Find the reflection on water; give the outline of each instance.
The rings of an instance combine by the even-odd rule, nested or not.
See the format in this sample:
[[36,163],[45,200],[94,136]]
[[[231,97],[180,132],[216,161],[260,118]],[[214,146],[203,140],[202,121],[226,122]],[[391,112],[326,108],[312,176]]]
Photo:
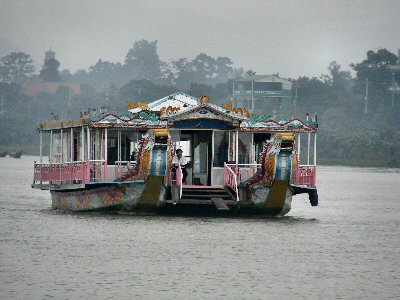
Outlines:
[[321,167],[318,174],[320,207],[311,207],[305,194],[294,197],[292,211],[283,218],[222,218],[198,217],[134,216],[129,214],[91,213],[71,213],[52,210],[48,192],[31,189],[33,156],[20,159],[0,158],[0,226],[1,230],[0,267],[0,299],[47,298],[158,298],[177,299],[198,298],[252,299],[279,298],[334,298],[355,299],[376,298],[393,299],[400,294],[399,274],[400,253],[399,214],[400,170],[336,167]]

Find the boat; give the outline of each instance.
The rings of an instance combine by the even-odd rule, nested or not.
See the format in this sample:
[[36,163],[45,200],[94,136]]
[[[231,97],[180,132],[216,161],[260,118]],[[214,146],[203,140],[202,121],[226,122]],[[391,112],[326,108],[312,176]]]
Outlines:
[[[117,211],[135,214],[201,214],[282,216],[290,212],[293,195],[307,193],[311,206],[318,206],[318,196],[316,184],[316,138],[318,126],[317,116],[308,116],[304,122],[298,118],[279,119],[264,115],[254,115],[247,109],[234,107],[230,101],[218,106],[205,94],[198,98],[182,93],[175,93],[150,103],[126,101],[127,110],[124,114],[102,111],[81,113],[81,119],[60,121],[55,120],[38,124],[40,140],[40,161],[34,163],[33,188],[50,191],[53,209],[72,211]],[[50,137],[49,162],[43,162],[43,137],[46,133]],[[177,149],[181,149],[186,160],[186,165],[172,163]],[[307,143],[301,143],[301,136],[306,137]],[[301,158],[307,163],[301,165]],[[300,158],[300,150],[305,155]]]
[[23,151],[19,151],[15,152],[9,153],[9,156],[15,158],[21,158]]
[[8,153],[8,151],[4,151],[6,152],[2,152],[0,153],[0,157],[6,157]]

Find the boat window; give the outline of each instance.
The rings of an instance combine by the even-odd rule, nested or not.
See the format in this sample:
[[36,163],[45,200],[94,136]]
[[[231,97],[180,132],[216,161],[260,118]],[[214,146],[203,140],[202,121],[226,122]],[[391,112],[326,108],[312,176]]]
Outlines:
[[[115,164],[116,161],[129,161],[136,160],[136,154],[138,149],[138,145],[141,138],[141,133],[134,131],[125,131],[121,130],[119,139],[118,137],[118,130],[108,130],[107,139],[107,161],[109,165]],[[118,146],[118,141],[120,144],[120,149]]]
[[191,166],[192,156],[191,150],[192,144],[192,134],[187,134],[180,131],[175,130],[171,130],[171,137],[173,141],[174,151],[174,156],[175,154],[176,149],[182,149],[184,155],[186,159],[188,167],[189,166]]
[[53,145],[52,146],[53,156],[50,160],[54,163],[61,163],[61,135],[58,131],[58,133],[53,133],[52,141]]
[[214,157],[213,166],[216,167],[223,167],[225,162],[229,161],[228,160],[228,146],[229,140],[227,131],[214,131]]
[[251,148],[252,142],[252,133],[244,132],[239,132],[238,141],[238,163],[241,164],[247,164],[252,163],[252,152]]

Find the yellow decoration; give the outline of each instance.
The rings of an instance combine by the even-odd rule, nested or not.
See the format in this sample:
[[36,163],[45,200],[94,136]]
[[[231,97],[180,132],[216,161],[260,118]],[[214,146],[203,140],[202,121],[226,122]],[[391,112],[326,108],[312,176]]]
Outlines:
[[148,106],[148,104],[147,103],[139,102],[136,104],[143,110],[147,110]]
[[168,136],[168,129],[156,129],[155,132],[155,136],[159,137],[162,136]]
[[288,141],[293,142],[295,138],[294,134],[293,133],[289,133],[283,132],[285,133],[280,133],[280,139],[283,141]]
[[211,102],[210,98],[209,97],[205,95],[201,95],[199,98],[200,104],[207,104]]
[[[267,176],[266,181],[267,186],[271,186],[273,182],[275,176],[276,164],[276,156],[271,154],[266,154],[267,156],[265,160],[264,168]],[[270,147],[268,147],[266,151],[268,151]]]
[[126,101],[126,103],[125,104],[128,110],[134,109],[139,107],[139,108],[143,110],[147,110],[148,109],[148,105],[147,103],[139,102],[135,103],[130,101]]
[[222,107],[227,110],[231,111],[233,108],[233,106],[231,102],[227,102],[223,104]]
[[130,110],[138,107],[139,106],[135,103],[130,101],[126,101],[126,102],[125,104],[127,109]]
[[[168,115],[177,113],[180,109],[180,107],[175,107],[169,106],[166,110],[166,112]],[[165,108],[162,109],[164,109],[163,113],[165,110]]]

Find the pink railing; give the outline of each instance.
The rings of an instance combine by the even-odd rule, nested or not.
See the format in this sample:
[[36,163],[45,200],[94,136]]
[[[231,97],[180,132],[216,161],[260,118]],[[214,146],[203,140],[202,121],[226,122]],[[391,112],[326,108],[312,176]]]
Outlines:
[[104,160],[90,160],[90,181],[88,182],[102,182],[106,181],[107,167],[106,161]]
[[258,164],[225,164],[225,166],[229,167],[236,175],[238,184],[252,177],[257,171],[257,169],[262,165]]
[[312,165],[302,165],[297,168],[294,181],[296,185],[305,185],[309,187],[316,187],[316,166]]
[[124,175],[130,172],[136,165],[136,161],[117,161],[115,162],[115,166],[114,173],[115,171],[114,178],[116,179],[120,178]]
[[171,169],[170,177],[170,181],[172,186],[178,186],[179,188],[179,198],[181,198],[182,194],[183,179],[183,175],[182,170],[180,165],[179,163],[175,171],[172,171]]
[[238,188],[237,175],[237,171],[238,169],[236,165],[236,172],[234,172],[230,166],[225,163],[224,164],[224,186],[227,186],[231,188],[236,194],[236,200],[239,201]]
[[47,182],[50,184],[82,183],[93,182],[98,182],[105,181],[107,168],[106,164],[104,160],[93,160],[89,161],[73,162],[60,163],[42,164],[34,163],[34,182],[41,182],[39,183]]
[[88,182],[90,179],[90,167],[89,162],[71,162],[73,163],[55,164],[34,164],[34,182],[64,183],[76,181],[84,182]]

